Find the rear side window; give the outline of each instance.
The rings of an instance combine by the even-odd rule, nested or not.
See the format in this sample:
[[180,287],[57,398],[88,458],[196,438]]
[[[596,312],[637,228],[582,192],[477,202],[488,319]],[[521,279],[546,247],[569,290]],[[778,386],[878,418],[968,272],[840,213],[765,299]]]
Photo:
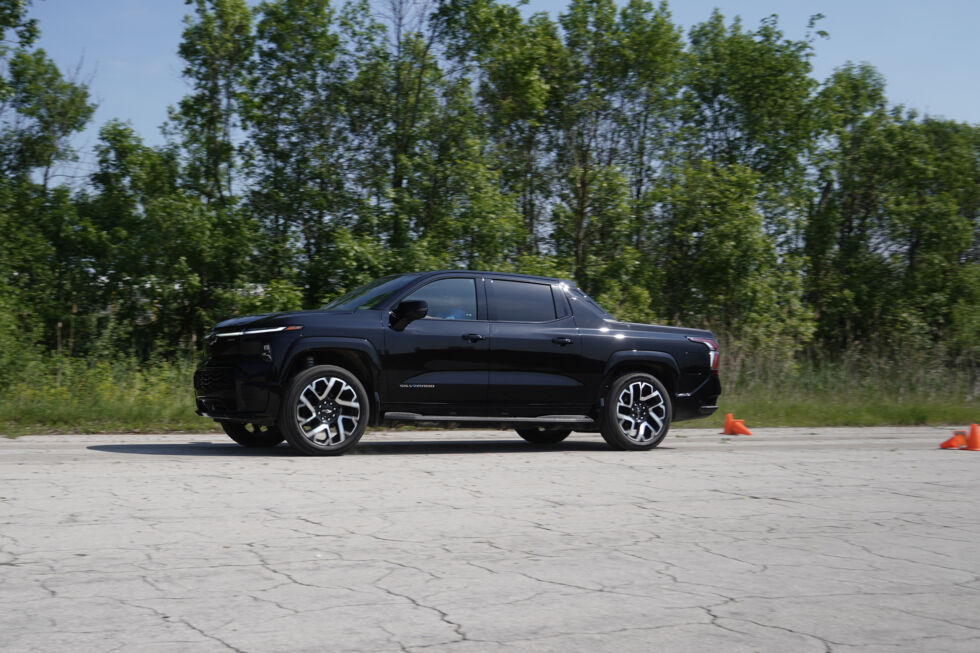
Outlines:
[[427,318],[451,320],[477,320],[477,304],[475,282],[472,278],[450,278],[435,281],[424,286],[410,295],[404,300],[425,300],[428,305],[428,311]]
[[611,319],[616,319],[594,300],[580,289],[574,286],[570,288],[573,296],[586,302],[600,312],[602,316]]
[[550,285],[530,282],[494,280],[490,284],[490,301],[495,313],[496,321],[541,322],[556,320],[556,312],[552,290]]

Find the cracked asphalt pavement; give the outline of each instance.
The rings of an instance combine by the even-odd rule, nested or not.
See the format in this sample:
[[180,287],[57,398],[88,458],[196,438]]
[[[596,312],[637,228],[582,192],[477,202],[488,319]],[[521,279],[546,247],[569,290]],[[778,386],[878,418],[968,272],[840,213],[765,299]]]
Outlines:
[[0,651],[21,652],[139,651],[143,653],[382,651],[480,652],[509,651],[959,651],[980,652],[980,452],[938,450],[948,428],[869,428],[865,429],[759,429],[750,437],[724,437],[705,429],[674,430],[658,450],[639,453],[611,451],[598,436],[576,434],[556,447],[532,447],[507,431],[413,431],[368,433],[355,453],[336,458],[301,458],[284,445],[271,450],[247,450],[216,434],[32,436],[0,441]]

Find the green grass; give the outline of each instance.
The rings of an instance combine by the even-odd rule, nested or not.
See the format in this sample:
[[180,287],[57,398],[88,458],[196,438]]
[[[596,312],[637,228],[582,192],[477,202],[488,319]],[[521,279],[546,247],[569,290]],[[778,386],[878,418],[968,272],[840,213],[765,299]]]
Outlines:
[[719,410],[709,419],[684,423],[693,426],[721,426],[726,412],[745,420],[750,427],[781,426],[860,426],[963,425],[980,421],[980,381],[972,370],[965,367],[939,365],[934,355],[906,356],[896,361],[874,356],[852,354],[835,361],[804,361],[788,369],[772,364],[759,363],[735,365],[728,375],[722,370],[723,393],[719,401]]
[[931,398],[923,401],[859,397],[843,395],[807,396],[762,393],[756,394],[740,394],[719,400],[719,409],[711,418],[682,423],[683,426],[700,427],[722,427],[725,413],[732,413],[736,418],[745,419],[748,427],[787,426],[809,427],[826,426],[859,426],[964,425],[980,421],[980,402],[966,398]]
[[0,433],[9,437],[26,434],[126,432],[215,431],[217,424],[194,414],[194,398],[192,386],[193,365],[189,363],[175,364],[165,363],[143,366],[127,359],[111,363],[62,359],[34,365],[23,373],[24,378],[0,392]]
[[[790,369],[757,361],[751,365],[744,363],[721,370],[724,390],[715,416],[682,423],[678,426],[720,428],[726,412],[746,420],[748,427],[801,426],[965,425],[980,420],[980,383],[969,370],[925,365],[922,361],[883,362],[855,357],[833,362],[803,362]],[[27,365],[16,380],[0,391],[0,433],[12,438],[23,434],[128,432],[217,431],[217,424],[195,415],[192,385],[193,362],[142,365],[128,358],[112,362],[50,358]]]

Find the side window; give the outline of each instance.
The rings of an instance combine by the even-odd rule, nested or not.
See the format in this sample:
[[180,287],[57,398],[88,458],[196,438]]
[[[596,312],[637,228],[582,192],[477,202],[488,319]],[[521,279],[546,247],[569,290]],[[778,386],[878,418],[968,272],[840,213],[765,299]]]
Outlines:
[[495,309],[496,321],[545,322],[556,319],[556,311],[551,286],[539,283],[497,280],[493,280],[490,285],[491,292],[490,301]]
[[474,279],[456,278],[438,280],[428,284],[408,296],[404,300],[422,300],[427,302],[428,306],[427,319],[464,320],[477,320],[477,309],[476,288]]

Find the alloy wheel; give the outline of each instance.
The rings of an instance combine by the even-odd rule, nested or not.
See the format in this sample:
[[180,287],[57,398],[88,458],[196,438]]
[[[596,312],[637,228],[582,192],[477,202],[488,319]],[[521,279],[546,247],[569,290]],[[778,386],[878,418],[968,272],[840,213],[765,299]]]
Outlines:
[[630,440],[639,444],[645,444],[657,439],[666,426],[667,405],[660,391],[647,381],[637,380],[624,387],[617,399],[616,419],[623,434]]
[[330,376],[323,376],[315,379],[300,392],[295,408],[295,419],[300,431],[310,441],[320,446],[336,446],[346,441],[356,430],[361,418],[361,408],[357,392],[351,385],[341,378]]

